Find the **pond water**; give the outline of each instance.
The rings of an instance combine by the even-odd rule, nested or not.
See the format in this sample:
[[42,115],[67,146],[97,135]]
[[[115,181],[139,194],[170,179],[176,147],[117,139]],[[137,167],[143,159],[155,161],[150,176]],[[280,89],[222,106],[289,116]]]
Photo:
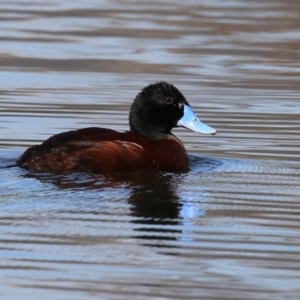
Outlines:
[[[0,232],[0,298],[5,299],[238,299],[298,299],[300,292],[300,118],[300,62],[299,1],[240,0],[218,1],[87,1],[12,1],[0,3],[0,105]],[[31,172],[12,166],[26,148],[62,131],[92,126],[128,130],[128,113],[132,100],[141,88],[150,83],[162,80],[171,82],[180,89],[201,119],[218,130],[217,136],[204,136],[182,129],[175,129],[174,133],[182,140],[189,154],[190,172],[182,174],[141,172],[111,176],[75,173],[58,175]]]

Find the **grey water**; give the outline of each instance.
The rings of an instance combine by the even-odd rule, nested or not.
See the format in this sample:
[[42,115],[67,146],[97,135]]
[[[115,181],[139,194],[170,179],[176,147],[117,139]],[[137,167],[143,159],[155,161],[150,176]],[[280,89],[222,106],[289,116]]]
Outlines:
[[[299,1],[240,0],[220,1],[73,1],[12,1],[0,2],[0,291],[1,299],[247,299],[299,299],[300,289],[300,104],[300,60]],[[114,176],[76,173],[70,174],[35,173],[14,166],[15,161],[27,147],[41,142],[51,135],[64,131],[91,126],[128,130],[128,114],[132,100],[143,86],[161,80],[171,82],[180,89],[201,119],[218,130],[217,136],[203,136],[181,128],[173,131],[182,140],[189,154],[190,171],[186,173],[142,172]]]

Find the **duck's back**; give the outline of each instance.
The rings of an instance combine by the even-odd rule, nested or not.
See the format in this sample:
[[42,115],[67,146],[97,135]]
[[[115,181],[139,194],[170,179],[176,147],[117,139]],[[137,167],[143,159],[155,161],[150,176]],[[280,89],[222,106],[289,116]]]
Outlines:
[[78,130],[61,133],[53,136],[39,145],[33,146],[25,151],[23,155],[18,159],[17,163],[22,167],[36,171],[56,171],[60,172],[69,171],[80,171],[98,173],[107,173],[146,169],[155,169],[167,171],[180,171],[187,167],[187,155],[182,143],[175,136],[171,135],[166,140],[152,140],[142,135],[132,131],[126,132],[119,132],[108,129],[92,127]]

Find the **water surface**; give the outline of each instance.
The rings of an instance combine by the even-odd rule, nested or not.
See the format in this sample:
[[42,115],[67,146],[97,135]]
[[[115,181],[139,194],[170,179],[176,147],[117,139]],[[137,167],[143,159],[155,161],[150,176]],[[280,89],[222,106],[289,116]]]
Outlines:
[[[0,3],[0,77],[0,165],[1,169],[0,188],[0,269],[0,295],[5,299],[175,299],[298,299],[300,291],[300,214],[299,105],[300,45],[299,22],[300,4],[296,1],[204,1],[151,1],[82,1],[63,3],[56,1],[46,2],[9,1]],[[219,130],[217,136],[203,136],[180,128],[173,131],[182,140],[189,153],[190,172],[182,174],[141,172],[110,176],[74,173],[59,175],[44,173],[38,174],[11,166],[27,147],[40,142],[53,134],[72,129],[94,126],[128,130],[128,113],[132,99],[144,85],[161,80],[171,82],[181,90],[202,120]]]

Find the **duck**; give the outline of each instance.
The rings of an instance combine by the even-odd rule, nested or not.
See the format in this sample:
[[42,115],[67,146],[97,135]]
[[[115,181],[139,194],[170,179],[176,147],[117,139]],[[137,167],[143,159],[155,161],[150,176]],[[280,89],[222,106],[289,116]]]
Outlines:
[[120,132],[105,128],[92,127],[68,131],[53,135],[39,145],[32,146],[25,151],[16,162],[18,166],[36,172],[49,172],[62,173],[71,171],[103,174],[147,170],[154,170],[170,172],[180,172],[188,169],[188,156],[183,144],[171,131],[177,127],[184,127],[198,133],[216,135],[216,130],[200,121],[183,95],[173,84],[162,81],[150,84],[142,89],[137,95],[132,103],[129,115],[130,131]]

